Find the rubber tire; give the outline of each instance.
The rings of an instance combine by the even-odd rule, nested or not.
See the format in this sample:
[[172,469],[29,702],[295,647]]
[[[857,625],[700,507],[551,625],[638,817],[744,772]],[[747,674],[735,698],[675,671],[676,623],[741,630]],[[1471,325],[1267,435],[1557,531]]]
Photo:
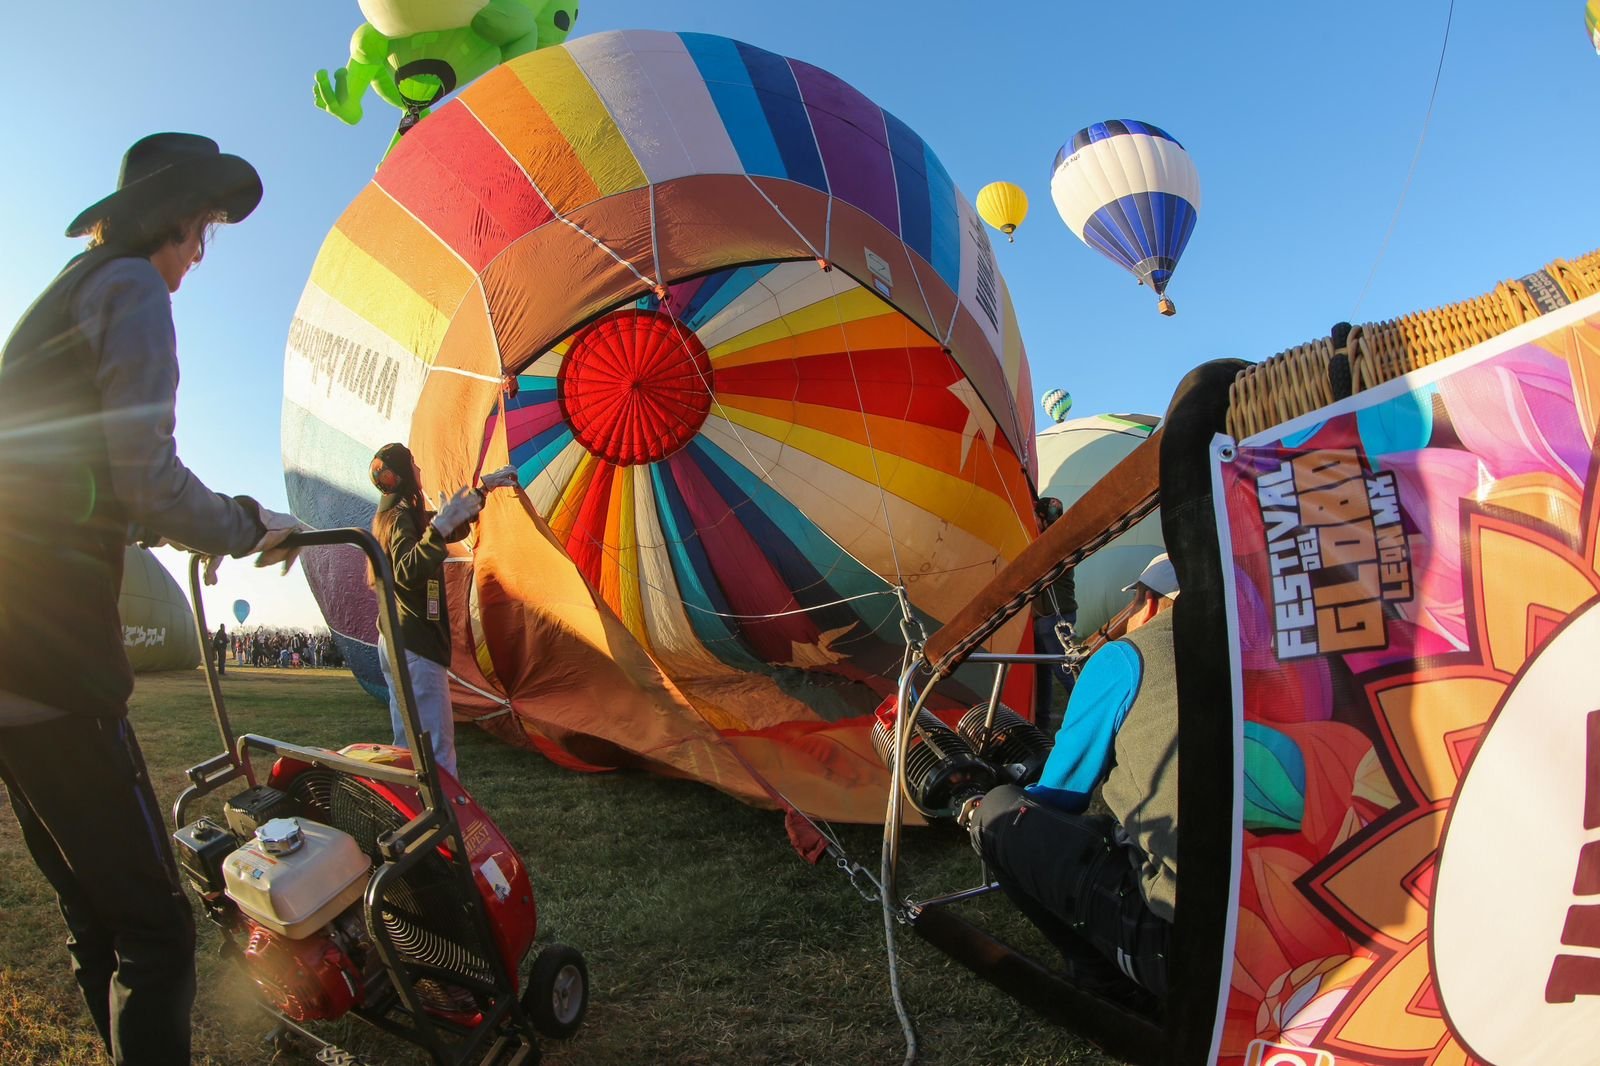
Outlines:
[[[581,1025],[588,1006],[589,980],[586,962],[581,952],[574,948],[552,943],[538,954],[530,971],[522,1005],[537,1033],[553,1039],[564,1040],[574,1035]],[[572,1002],[574,977],[576,1002]],[[558,995],[565,1001],[558,1004]]]

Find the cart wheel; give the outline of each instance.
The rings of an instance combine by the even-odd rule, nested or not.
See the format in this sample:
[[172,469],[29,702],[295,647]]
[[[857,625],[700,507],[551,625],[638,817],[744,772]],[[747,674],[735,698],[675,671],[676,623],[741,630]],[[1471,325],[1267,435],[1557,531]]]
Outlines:
[[576,1033],[586,1012],[588,997],[588,976],[586,962],[580,951],[564,945],[552,944],[541,951],[534,961],[522,999],[522,1004],[534,1027],[540,1034],[555,1039],[567,1039]]

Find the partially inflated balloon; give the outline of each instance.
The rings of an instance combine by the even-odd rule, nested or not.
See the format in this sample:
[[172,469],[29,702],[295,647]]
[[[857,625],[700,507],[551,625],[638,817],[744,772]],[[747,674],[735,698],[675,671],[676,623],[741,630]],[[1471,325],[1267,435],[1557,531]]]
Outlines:
[[1095,124],[1080,131],[1059,150],[1052,168],[1052,196],[1063,221],[1082,241],[1133,274],[1157,293],[1160,312],[1169,316],[1176,309],[1164,293],[1195,226],[1200,206],[1200,187],[1196,167],[1183,147],[1169,134],[1154,125],[1130,120],[1114,120]]
[[[1058,498],[1068,508],[1150,435],[1158,419],[1147,415],[1098,415],[1067,420],[1047,428],[1037,435],[1040,495]],[[1159,514],[1152,514],[1085,560],[1075,570],[1078,611],[1077,630],[1086,634],[1100,627],[1130,602],[1131,595],[1120,590],[1135,580],[1149,561],[1164,550]]]
[[1007,235],[1009,241],[1014,241],[1013,233],[1024,221],[1029,209],[1028,199],[1024,191],[1014,184],[1002,181],[988,184],[979,191],[976,202],[977,209],[981,217],[991,226]]
[[[377,500],[366,473],[374,449],[396,439],[411,445],[429,491],[448,490],[506,462],[518,467],[525,493],[492,493],[471,548],[458,546],[446,573],[458,713],[482,706],[486,728],[569,761],[661,767],[767,803],[745,763],[800,805],[829,817],[881,821],[886,775],[870,744],[871,711],[897,686],[909,633],[938,628],[1037,536],[1031,493],[1033,387],[1006,285],[984,226],[924,140],[849,85],[811,65],[712,35],[632,31],[594,35],[523,56],[488,73],[404,137],[325,242],[288,335],[283,438],[293,510],[316,526],[368,524]],[[374,609],[358,554],[330,552],[307,565],[312,589],[359,670],[376,681]],[[989,673],[961,676],[934,695],[954,705],[989,692]],[[995,637],[995,650],[1020,649],[1028,623],[1021,617]]]
[[1047,415],[1053,422],[1058,423],[1064,421],[1072,406],[1073,401],[1070,393],[1060,389],[1051,389],[1045,393],[1041,399],[1041,404]]
[[233,612],[239,624],[243,625],[250,612],[250,604],[246,601],[241,599],[234,602],[233,607]]
[[118,606],[122,624],[124,649],[131,667],[137,673],[156,671],[193,669],[201,663],[200,647],[190,606],[180,586],[150,550],[134,545],[126,548],[122,582]]

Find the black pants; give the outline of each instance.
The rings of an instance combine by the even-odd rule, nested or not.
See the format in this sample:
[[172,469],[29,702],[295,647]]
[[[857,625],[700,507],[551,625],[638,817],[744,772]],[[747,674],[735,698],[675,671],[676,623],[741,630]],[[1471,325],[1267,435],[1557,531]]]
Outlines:
[[181,889],[166,830],[134,733],[127,720],[75,716],[32,725],[0,729],[0,774],[33,859],[56,892],[69,934],[67,943],[75,975],[96,1026],[115,1063],[130,1066],[165,1066],[190,1062],[190,1012],[195,992],[193,916]]
[[1113,992],[1129,978],[1158,997],[1165,997],[1170,924],[1149,910],[1127,847],[1116,840],[1116,822],[1108,816],[1073,815],[1029,799],[1019,787],[1003,786],[990,792],[977,812],[972,827],[983,856],[1008,897],[1062,953],[1070,978],[1096,991]]

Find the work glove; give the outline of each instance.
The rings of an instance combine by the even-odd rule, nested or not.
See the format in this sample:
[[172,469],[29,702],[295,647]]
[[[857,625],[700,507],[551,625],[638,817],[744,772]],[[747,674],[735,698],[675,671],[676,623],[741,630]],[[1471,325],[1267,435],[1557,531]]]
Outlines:
[[492,490],[502,488],[520,488],[517,470],[514,466],[508,465],[489,473],[481,476],[481,486],[486,490]]
[[435,516],[431,524],[441,535],[447,538],[477,517],[482,510],[483,496],[478,489],[464,487],[447,499],[442,492],[439,496]]
[[[301,549],[281,547],[282,543],[293,533],[310,529],[292,515],[276,512],[256,504],[258,519],[266,532],[247,554],[257,554],[256,567],[261,568],[281,564],[281,575],[287,575]],[[207,583],[214,583],[214,576]]]

